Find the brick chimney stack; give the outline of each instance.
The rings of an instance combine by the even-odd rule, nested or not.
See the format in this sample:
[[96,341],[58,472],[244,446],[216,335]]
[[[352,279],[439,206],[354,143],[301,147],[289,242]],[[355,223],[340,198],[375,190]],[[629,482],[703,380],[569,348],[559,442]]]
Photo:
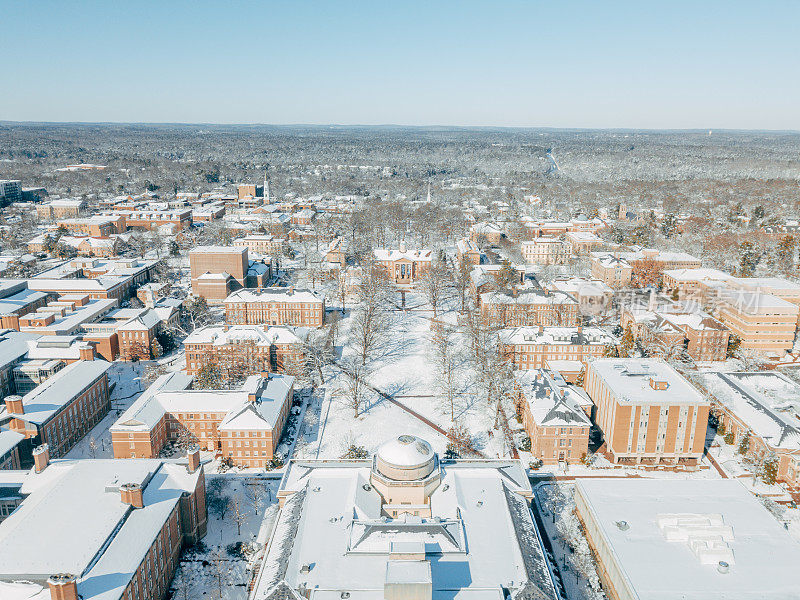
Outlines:
[[79,348],[79,356],[80,360],[85,360],[90,361],[95,360],[96,356],[95,348],[92,344],[87,344]]
[[194,445],[187,449],[187,468],[189,473],[191,474],[195,472],[199,469],[200,465],[200,449],[198,445]]
[[137,483],[127,483],[120,486],[121,501],[126,504],[128,504],[135,508],[144,508],[143,495],[143,489],[141,485]]
[[49,588],[51,600],[78,600],[77,585],[76,577],[69,573],[60,573],[52,575],[48,578],[47,583]]
[[5,402],[8,413],[13,414],[24,414],[24,409],[23,400],[21,396],[15,395],[10,395],[5,398]]
[[32,453],[34,460],[34,468],[36,473],[41,473],[49,465],[50,457],[48,444],[45,443],[38,446],[32,451]]

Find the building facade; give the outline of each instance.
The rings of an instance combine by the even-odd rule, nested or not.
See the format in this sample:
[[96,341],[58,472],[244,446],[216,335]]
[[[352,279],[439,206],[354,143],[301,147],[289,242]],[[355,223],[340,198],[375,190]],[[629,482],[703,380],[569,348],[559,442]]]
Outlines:
[[515,404],[531,443],[530,451],[533,457],[549,465],[565,462],[572,464],[578,464],[587,457],[591,423],[587,409],[591,407],[591,402],[581,388],[570,386],[556,373],[541,368],[530,371],[515,371],[514,376]]
[[696,469],[703,454],[710,407],[710,402],[685,379],[664,361],[657,359],[615,359],[603,358],[590,362],[584,386],[596,409],[596,422],[604,435],[606,452],[612,462],[625,464],[688,469]]
[[258,290],[238,290],[224,300],[226,322],[233,325],[257,325],[319,327],[324,324],[325,306],[324,300],[309,290],[294,289],[293,287],[275,287]]

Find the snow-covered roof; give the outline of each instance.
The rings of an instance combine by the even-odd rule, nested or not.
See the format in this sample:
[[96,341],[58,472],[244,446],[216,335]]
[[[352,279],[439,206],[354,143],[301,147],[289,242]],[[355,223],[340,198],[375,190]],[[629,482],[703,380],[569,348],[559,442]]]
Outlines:
[[713,280],[732,281],[736,278],[721,270],[710,268],[686,268],[682,269],[674,269],[666,270],[662,273],[678,281],[696,281]]
[[566,305],[577,304],[575,300],[568,295],[562,292],[544,293],[541,290],[535,289],[529,290],[521,290],[515,295],[509,293],[497,291],[483,293],[480,297],[482,304],[493,304],[546,305]]
[[616,344],[616,338],[605,330],[598,327],[547,327],[530,326],[501,329],[498,334],[502,343],[512,345],[537,344],[560,345],[595,345]]
[[88,343],[84,342],[77,336],[55,336],[47,335],[27,342],[28,349],[27,358],[32,359],[51,359],[78,360],[80,357],[80,349],[90,347]]
[[[586,503],[585,508],[579,503],[579,512],[608,550],[602,557],[605,569],[623,579],[635,598],[654,600],[788,600],[797,598],[800,587],[800,547],[769,512],[736,480],[703,480],[615,479],[580,479],[576,481],[576,496]],[[726,573],[721,573],[712,553],[726,550],[733,554]],[[676,531],[673,525],[679,518],[690,518],[695,522],[693,530]]]
[[[441,482],[430,497],[431,517],[407,516],[392,519],[381,515],[381,496],[369,483],[372,461],[318,461],[290,461],[278,492],[289,496],[277,519],[251,600],[273,600],[276,586],[285,585],[285,589],[296,590],[302,585],[318,600],[335,600],[345,591],[353,598],[382,598],[391,551],[411,547],[422,550],[431,569],[432,599],[441,600],[464,598],[502,600],[501,585],[513,593],[528,585],[537,591],[530,598],[555,600],[556,596],[542,546],[525,497],[530,495],[530,487],[519,461],[494,460],[441,462]],[[398,579],[391,575],[389,584]],[[403,581],[410,573],[401,574]]]
[[[591,362],[590,367],[605,383],[610,389],[611,393],[623,404],[708,404],[708,400],[691,384],[672,367],[660,359],[600,358]],[[666,389],[656,389],[649,384],[651,379],[660,382],[666,382]]]
[[775,449],[800,450],[800,387],[778,371],[757,372],[709,373],[702,375],[708,391],[731,412],[744,422],[755,434]]
[[0,429],[0,459],[4,456],[20,443],[26,437],[22,434],[15,431],[4,429]]
[[582,296],[599,296],[613,294],[613,289],[604,282],[596,279],[586,279],[575,277],[567,279],[556,279],[549,284],[550,288],[559,290],[566,293]]
[[233,325],[228,327],[222,326],[209,326],[194,330],[184,341],[184,345],[212,343],[216,346],[220,346],[251,341],[257,345],[267,346],[274,344],[299,344],[307,337],[308,331],[304,328],[283,327],[279,326],[266,327],[261,325]]
[[103,360],[74,362],[56,373],[25,395],[22,399],[24,414],[14,416],[25,421],[39,425],[47,421],[66,404],[71,401],[101,377],[110,367],[110,363]]
[[257,302],[283,302],[306,303],[321,303],[324,301],[313,292],[307,289],[299,289],[288,287],[270,287],[272,288],[252,289],[244,289],[238,290],[232,293],[225,299],[224,303]]
[[[290,401],[289,393],[294,383],[294,376],[270,373],[268,377],[250,376],[238,390],[187,390],[189,379],[184,376],[167,375],[158,378],[148,390],[130,407],[121,416],[111,427],[111,431],[146,431],[155,426],[165,413],[198,412],[226,413],[219,429],[274,429],[284,402]],[[249,399],[250,394],[255,394],[255,402]]]
[[28,342],[35,340],[40,336],[35,334],[10,330],[0,330],[0,369],[21,359],[28,351]]
[[[66,572],[78,575],[78,595],[87,600],[118,600],[183,493],[194,491],[201,470],[189,475],[185,466],[176,462],[144,459],[69,460],[55,460],[40,474],[28,473],[21,491],[27,498],[0,526],[0,579],[5,581],[24,580],[42,583],[52,574]],[[126,483],[138,483],[143,486],[144,507],[134,510],[121,500],[119,487]]]
[[514,380],[530,409],[531,415],[536,423],[541,426],[590,427],[591,423],[587,415],[581,407],[592,405],[584,389],[568,385],[559,373],[542,369],[520,370],[514,372]]
[[404,259],[414,262],[430,262],[432,259],[432,251],[428,249],[411,250],[379,248],[374,250],[375,260],[382,261],[395,261]]
[[39,301],[46,297],[47,293],[28,289],[26,289],[13,295],[0,299],[0,315],[8,315],[13,314],[31,304]]
[[221,245],[215,246],[208,245],[210,246],[198,246],[189,251],[189,255],[196,254],[216,253],[225,254],[230,254],[241,255],[247,252],[247,249],[242,247],[222,246]]
[[153,309],[146,309],[143,313],[126,322],[118,328],[118,331],[148,331],[157,326],[161,321],[159,314]]
[[797,314],[799,310],[798,305],[771,294],[738,290],[727,290],[722,292],[722,297],[726,303],[730,304],[738,310],[750,314],[759,314],[766,310],[773,311],[779,311],[786,314]]
[[388,440],[381,445],[376,452],[376,456],[388,464],[401,468],[408,468],[415,467],[430,462],[434,457],[434,452],[430,444],[424,440],[412,435],[402,435]]

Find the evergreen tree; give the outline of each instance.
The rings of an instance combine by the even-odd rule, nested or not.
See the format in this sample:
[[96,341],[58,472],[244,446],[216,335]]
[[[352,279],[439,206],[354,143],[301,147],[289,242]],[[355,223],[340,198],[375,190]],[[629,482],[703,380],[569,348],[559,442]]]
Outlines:
[[629,357],[633,351],[635,339],[633,335],[632,328],[629,324],[625,329],[622,338],[621,343],[622,349],[622,353],[625,357]]
[[750,433],[748,430],[741,439],[738,446],[737,452],[741,455],[746,456],[750,449]]

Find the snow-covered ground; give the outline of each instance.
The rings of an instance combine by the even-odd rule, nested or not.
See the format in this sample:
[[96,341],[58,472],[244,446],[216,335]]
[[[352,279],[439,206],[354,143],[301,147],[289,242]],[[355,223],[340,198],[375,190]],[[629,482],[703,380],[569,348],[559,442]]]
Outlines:
[[[186,599],[210,598],[226,600],[245,600],[253,567],[259,562],[261,551],[267,542],[278,511],[276,496],[279,480],[228,474],[224,475],[208,475],[206,483],[209,491],[208,526],[207,533],[201,542],[188,549],[183,555],[171,587],[176,600]],[[218,485],[220,492],[214,492]]]
[[[386,335],[375,354],[367,361],[368,373],[366,379],[371,386],[390,396],[446,431],[452,427],[451,409],[437,383],[438,375],[431,338],[430,323],[433,311],[419,294],[410,291],[406,296],[406,310],[400,310],[400,294],[393,295],[388,305],[390,322]],[[404,433],[417,435],[429,441],[437,452],[444,453],[448,442],[443,433],[369,389],[358,418],[347,400],[347,376],[334,366],[326,369],[324,395],[315,398],[305,415],[301,439],[295,455],[304,458],[339,458],[352,443],[373,452],[385,439]],[[478,402],[471,380],[473,376],[466,362],[466,338],[457,334],[459,394],[455,402],[455,420],[471,432],[475,447],[488,456],[503,456],[506,450],[501,431],[493,431],[494,411],[484,403]],[[342,362],[355,358],[355,351],[350,341],[351,312],[340,320],[337,344]]]

